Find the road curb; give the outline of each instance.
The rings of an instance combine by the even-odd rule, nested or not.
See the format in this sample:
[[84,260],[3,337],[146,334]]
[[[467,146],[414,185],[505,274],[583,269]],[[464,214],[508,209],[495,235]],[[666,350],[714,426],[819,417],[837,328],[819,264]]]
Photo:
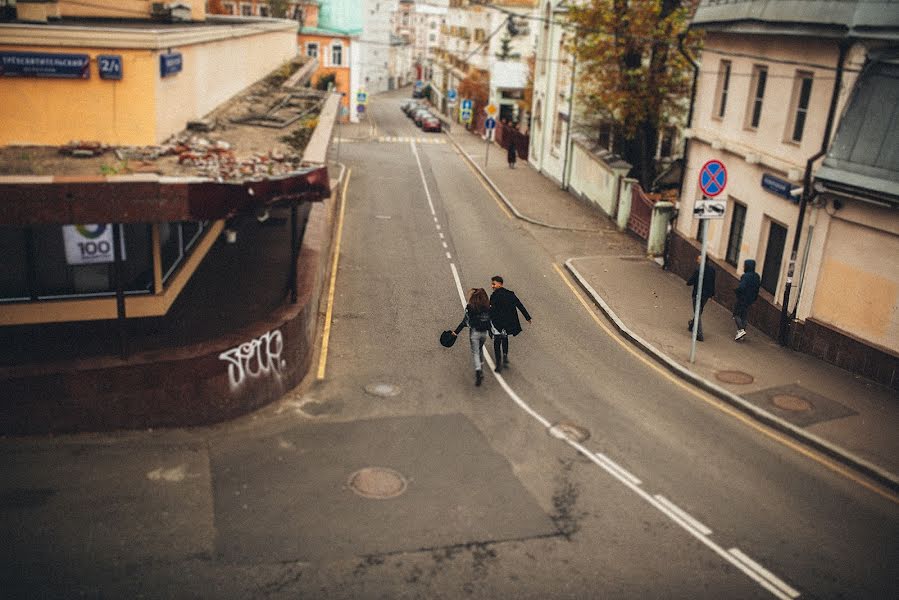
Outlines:
[[527,216],[520,212],[503,193],[499,188],[489,177],[477,163],[462,147],[448,131],[446,135],[461,154],[478,173],[491,189],[503,202],[517,218],[532,224],[546,228],[557,230],[593,233],[603,233],[602,229],[576,228],[568,227],[551,224],[540,221]]
[[779,431],[813,448],[872,479],[895,492],[899,492],[899,477],[861,458],[837,445],[833,444],[749,403],[740,397],[687,369],[659,350],[628,328],[625,324],[573,265],[574,258],[565,261],[565,266],[584,291],[588,293],[594,302],[612,322],[622,335],[673,373],[731,405],[762,423]]

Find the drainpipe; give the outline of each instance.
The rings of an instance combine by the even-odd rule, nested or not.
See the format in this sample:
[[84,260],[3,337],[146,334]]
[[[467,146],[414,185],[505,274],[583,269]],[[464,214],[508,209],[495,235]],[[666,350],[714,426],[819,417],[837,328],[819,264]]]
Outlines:
[[781,346],[789,346],[789,334],[790,320],[788,308],[795,266],[806,209],[809,202],[814,196],[811,183],[813,163],[826,154],[830,141],[841,85],[846,55],[851,41],[845,38],[839,44],[839,54],[834,85],[823,138],[821,148],[817,153],[808,159],[803,180],[803,189],[800,200],[797,222],[794,232],[794,236],[783,297],[778,338]]
[[[690,64],[693,70],[693,76],[687,120],[687,128],[691,127],[692,123],[699,70],[699,66],[691,56],[686,51],[683,45],[686,37],[686,33],[680,33],[678,36],[678,49],[680,53]],[[684,137],[682,156],[682,165],[678,188],[680,194],[683,189],[683,185],[687,169],[687,162],[689,146],[689,137]],[[669,269],[669,254],[671,234],[671,227],[665,237],[665,242],[663,252],[663,270]],[[672,211],[671,220],[677,219],[678,210]]]
[[570,78],[568,105],[568,125],[566,129],[566,144],[565,159],[563,164],[562,177],[562,189],[568,191],[570,180],[571,157],[571,132],[574,119],[573,116],[573,97],[574,93],[577,56],[576,51],[572,55],[572,64]]

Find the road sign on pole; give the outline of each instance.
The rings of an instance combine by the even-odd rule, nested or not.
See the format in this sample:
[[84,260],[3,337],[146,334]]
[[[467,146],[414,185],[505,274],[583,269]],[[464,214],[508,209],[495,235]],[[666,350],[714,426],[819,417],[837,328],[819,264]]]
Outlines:
[[486,114],[490,117],[495,117],[497,113],[497,109],[496,105],[491,103],[486,106],[484,110]]
[[496,126],[496,121],[493,117],[488,117],[485,121],[485,129],[490,130],[494,129]]
[[721,199],[705,198],[695,201],[693,209],[694,218],[706,220],[711,219],[723,219],[726,211],[726,201]]
[[460,121],[467,124],[472,122],[472,110],[463,108],[460,111]]
[[725,188],[727,180],[727,173],[725,165],[717,159],[713,159],[706,162],[700,170],[699,181],[700,188],[705,195],[712,198],[722,193]]
[[454,104],[456,102],[457,98],[457,90],[455,89],[451,89],[447,91],[447,99],[450,104]]
[[367,92],[363,90],[358,90],[356,94],[356,101],[358,105],[363,105],[367,104],[368,96]]
[[464,99],[461,101],[461,105],[460,107],[463,111],[468,110],[468,111],[472,111],[473,107],[473,101],[470,99]]

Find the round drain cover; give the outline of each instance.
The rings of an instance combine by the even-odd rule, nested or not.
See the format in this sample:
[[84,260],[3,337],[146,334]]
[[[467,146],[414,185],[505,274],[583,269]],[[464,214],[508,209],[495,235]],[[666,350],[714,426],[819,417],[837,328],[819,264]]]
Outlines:
[[804,412],[810,410],[813,406],[804,398],[790,394],[778,394],[771,397],[771,400],[774,405],[780,409],[792,412]]
[[396,385],[385,383],[374,383],[366,386],[365,391],[372,395],[382,397],[390,397],[397,396],[400,392],[400,388]]
[[752,375],[741,371],[731,370],[723,370],[715,373],[716,378],[720,381],[732,384],[748,384],[753,383],[754,379]]
[[590,436],[589,431],[585,428],[570,422],[563,421],[552,426],[548,431],[550,435],[559,439],[569,439],[573,441],[580,442],[586,441]]
[[348,485],[353,492],[364,497],[374,499],[388,499],[401,495],[407,487],[407,482],[401,474],[391,469],[382,467],[368,467],[355,472],[348,478]]

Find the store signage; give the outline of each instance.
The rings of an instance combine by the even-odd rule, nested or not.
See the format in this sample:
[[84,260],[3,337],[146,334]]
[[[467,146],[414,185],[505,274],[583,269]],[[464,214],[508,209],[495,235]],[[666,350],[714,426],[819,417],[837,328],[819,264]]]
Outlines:
[[97,55],[97,62],[100,79],[111,80],[122,80],[122,57],[119,55]]
[[[113,241],[113,232],[111,224],[80,224],[62,226],[67,265],[97,264],[114,262]],[[121,254],[123,261],[125,258],[124,235],[121,239]]]
[[32,77],[82,79],[88,79],[90,75],[90,56],[86,54],[63,54],[2,51],[0,55],[0,76],[9,77]]
[[160,69],[161,77],[164,78],[177,73],[181,71],[183,63],[181,52],[172,52],[170,53],[160,55]]
[[779,178],[769,174],[763,174],[761,182],[761,187],[771,193],[784,198],[793,202],[798,202],[799,198],[791,193],[794,188],[793,184],[788,181]]

